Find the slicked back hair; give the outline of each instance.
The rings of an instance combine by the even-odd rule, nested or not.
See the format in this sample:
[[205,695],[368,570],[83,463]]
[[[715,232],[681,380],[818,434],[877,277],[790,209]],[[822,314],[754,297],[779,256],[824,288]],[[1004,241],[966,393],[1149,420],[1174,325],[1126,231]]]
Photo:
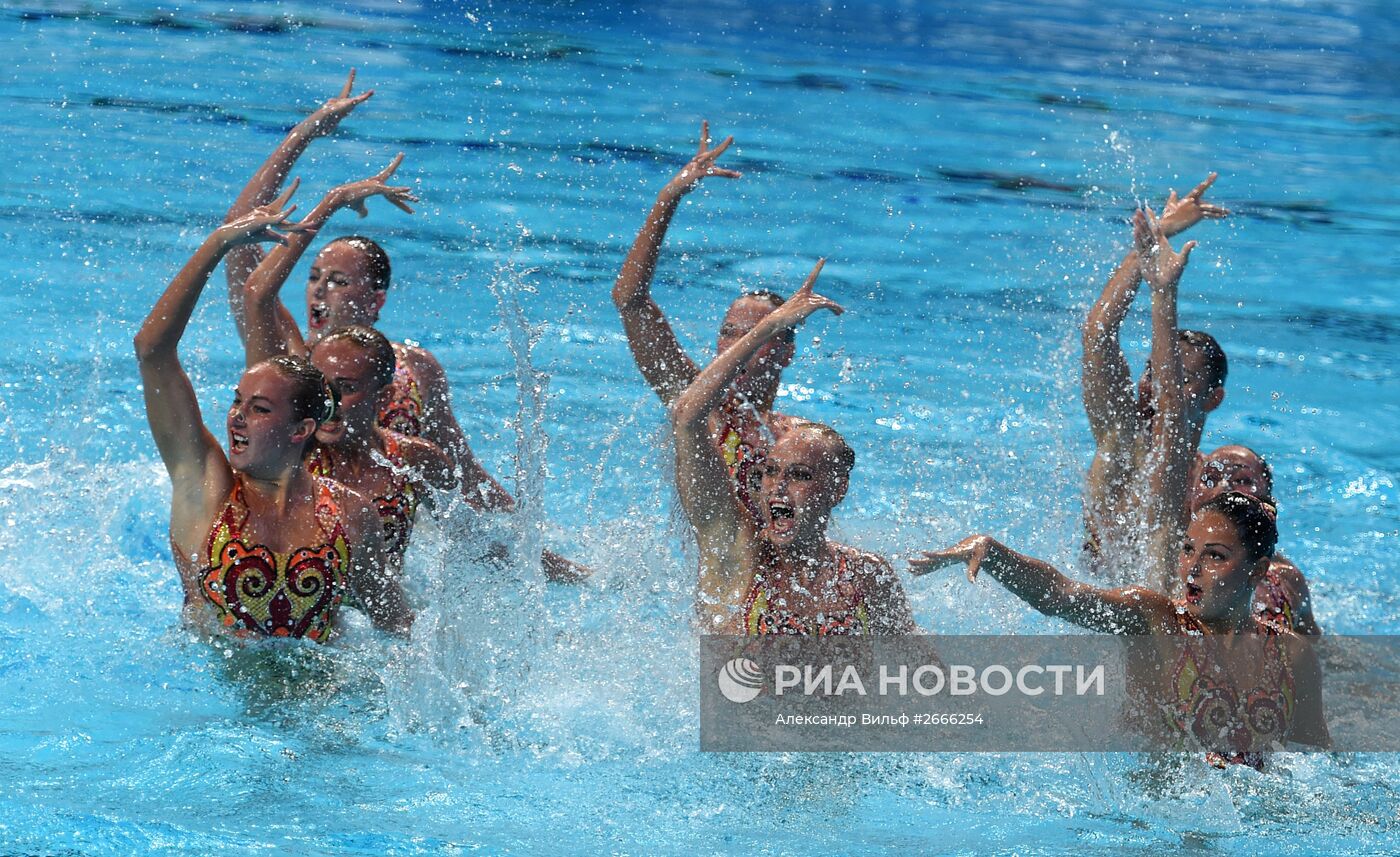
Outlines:
[[310,361],[297,357],[280,355],[263,362],[273,365],[281,375],[293,382],[290,404],[294,420],[312,419],[319,425],[333,420],[338,409],[339,399],[338,393],[321,372]]
[[1214,337],[1207,333],[1184,329],[1179,331],[1179,341],[1192,347],[1203,354],[1205,370],[1209,384],[1207,389],[1212,390],[1224,386],[1228,372],[1228,362],[1225,352]]
[[396,356],[391,342],[379,331],[371,327],[363,325],[354,325],[337,329],[318,342],[317,347],[324,343],[336,341],[345,341],[360,347],[369,354],[374,370],[373,378],[376,390],[381,389],[392,383],[396,368]]
[[391,267],[388,255],[384,249],[372,239],[357,235],[335,238],[330,244],[346,244],[361,252],[366,258],[372,288],[379,291],[385,291],[389,288],[391,279]]

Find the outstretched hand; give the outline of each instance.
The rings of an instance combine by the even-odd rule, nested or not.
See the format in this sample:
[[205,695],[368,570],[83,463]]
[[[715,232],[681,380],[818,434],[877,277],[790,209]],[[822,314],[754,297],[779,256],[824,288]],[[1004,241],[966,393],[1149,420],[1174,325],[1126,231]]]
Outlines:
[[1163,231],[1167,236],[1173,236],[1188,229],[1204,219],[1222,219],[1231,213],[1228,209],[1203,200],[1203,196],[1219,176],[1213,171],[1198,185],[1184,197],[1178,198],[1176,191],[1172,190],[1162,209],[1161,220]]
[[1138,251],[1140,268],[1143,278],[1154,288],[1167,288],[1177,283],[1197,242],[1193,240],[1186,243],[1179,253],[1173,250],[1162,227],[1162,223],[1148,207],[1135,213],[1133,221],[1135,245]]
[[711,148],[707,121],[702,121],[699,145],[697,153],[671,180],[663,190],[662,194],[672,194],[678,197],[684,195],[694,189],[705,176],[715,176],[736,179],[743,175],[739,172],[715,166],[716,159],[733,143],[733,136],[726,137],[718,146]]
[[327,136],[334,131],[340,122],[358,106],[367,100],[375,93],[372,89],[351,97],[356,70],[352,67],[346,82],[339,95],[328,100],[302,123],[312,138]]
[[772,313],[773,319],[784,327],[795,327],[819,310],[826,309],[837,315],[843,314],[844,310],[840,305],[829,299],[814,292],[813,287],[825,263],[824,257],[818,261],[800,288],[780,307]]
[[315,233],[315,227],[289,222],[288,218],[297,209],[295,205],[288,206],[288,202],[299,186],[299,179],[293,182],[282,195],[267,205],[258,207],[220,227],[216,232],[227,247],[259,243],[269,241],[286,245],[289,232]]
[[331,191],[329,195],[336,207],[347,207],[353,209],[362,217],[367,216],[366,200],[375,196],[382,196],[389,202],[407,213],[412,214],[414,210],[406,203],[419,201],[408,186],[389,186],[384,183],[395,173],[403,160],[403,154],[399,153],[393,161],[383,170],[371,178],[339,186]]
[[946,549],[939,551],[921,551],[923,558],[909,560],[911,575],[920,576],[947,566],[965,563],[967,576],[970,581],[975,582],[982,563],[993,548],[1001,545],[987,535],[973,535]]

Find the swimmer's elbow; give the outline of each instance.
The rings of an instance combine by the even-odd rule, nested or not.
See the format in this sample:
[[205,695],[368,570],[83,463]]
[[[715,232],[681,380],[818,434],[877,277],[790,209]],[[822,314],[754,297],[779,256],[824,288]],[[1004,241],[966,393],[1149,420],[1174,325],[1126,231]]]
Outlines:
[[133,346],[138,362],[142,364],[150,363],[169,354],[171,350],[160,340],[143,329],[133,337]]

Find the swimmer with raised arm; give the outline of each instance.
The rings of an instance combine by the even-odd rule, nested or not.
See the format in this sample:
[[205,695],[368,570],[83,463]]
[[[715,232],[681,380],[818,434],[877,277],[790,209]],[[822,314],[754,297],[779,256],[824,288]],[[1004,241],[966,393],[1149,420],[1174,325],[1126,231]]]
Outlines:
[[676,480],[682,506],[696,534],[700,556],[697,606],[703,634],[804,634],[833,635],[914,633],[915,627],[903,587],[889,563],[880,556],[830,541],[826,536],[831,514],[846,492],[855,454],[835,430],[817,423],[795,421],[768,451],[753,499],[758,519],[736,498],[732,480],[720,448],[720,426],[711,418],[724,404],[732,385],[757,353],[774,340],[788,339],[798,325],[821,308],[840,314],[842,308],[812,290],[823,263],[819,262],[800,289],[777,309],[761,318],[733,345],[723,350],[676,399],[672,414],[676,446]]
[[[1273,497],[1273,476],[1271,466],[1249,447],[1226,444],[1202,458],[1193,492],[1192,506],[1196,508],[1227,492],[1235,491],[1255,497],[1276,514],[1277,504]],[[1301,635],[1316,636],[1322,633],[1313,612],[1309,585],[1301,570],[1281,553],[1276,552],[1271,555],[1268,571],[1256,587],[1254,605],[1257,613],[1287,625]]]
[[[716,165],[717,160],[733,142],[732,135],[711,149],[707,123],[702,123],[699,147],[695,156],[662,188],[619,273],[612,292],[636,364],[665,407],[670,408],[701,371],[681,346],[665,315],[650,293],[660,251],[671,221],[683,198],[708,175],[737,180],[742,174]],[[791,331],[781,333],[758,349],[738,371],[723,401],[713,411],[712,421],[724,430],[714,433],[739,498],[751,515],[760,515],[753,500],[766,451],[794,420],[772,411],[782,372],[795,355]],[[784,302],[781,296],[763,290],[742,295],[730,304],[719,331],[717,353],[723,353]]]
[[[1046,562],[1019,554],[987,535],[975,535],[944,551],[929,551],[910,563],[915,575],[949,565],[965,563],[970,581],[985,572],[1041,613],[1110,634],[1155,636],[1257,634],[1297,639],[1290,629],[1259,616],[1252,607],[1255,589],[1267,572],[1278,534],[1272,515],[1256,498],[1230,491],[1197,508],[1182,538],[1173,547],[1164,536],[1152,539],[1155,563],[1172,569],[1184,595],[1179,601],[1158,588],[1134,587],[1106,589],[1070,580]],[[1154,330],[1151,366],[1155,376],[1153,406],[1163,427],[1151,457],[1158,462],[1149,468],[1149,520],[1157,532],[1172,537],[1176,510],[1184,503],[1191,462],[1186,414],[1190,404],[1175,337],[1158,335],[1175,327],[1175,289],[1195,241],[1186,243],[1181,253],[1174,252],[1150,211],[1135,217],[1142,274],[1153,290]],[[1229,751],[1216,758],[1260,765],[1260,752],[1291,741],[1325,747],[1330,743],[1321,705],[1320,672],[1315,655],[1305,646],[1287,645],[1270,649],[1280,657],[1278,672],[1268,675],[1253,665],[1251,697],[1276,701],[1283,716],[1235,740]],[[1175,699],[1183,723],[1189,723],[1211,700],[1193,690]],[[1172,650],[1164,644],[1161,658],[1165,663]],[[1159,569],[1152,569],[1148,579],[1158,579]]]
[[172,483],[170,540],[184,591],[185,620],[206,631],[222,630],[243,637],[304,637],[323,644],[330,638],[342,600],[353,595],[380,629],[406,634],[413,619],[399,586],[386,569],[379,516],[362,496],[334,482],[313,477],[302,464],[318,427],[334,416],[335,395],[322,374],[305,360],[283,356],[251,365],[239,382],[227,417],[228,455],[203,425],[197,399],[177,350],[200,295],[215,267],[232,247],[256,241],[282,241],[302,227],[287,223],[289,192],[265,207],[258,207],[215,230],[174,278],[134,339],[151,431]]
[[[324,247],[313,262],[306,293],[308,325],[305,337],[280,299],[275,310],[287,353],[304,357],[318,340],[334,330],[355,325],[375,326],[387,298],[391,272],[388,254],[375,242],[361,236],[346,236],[334,240]],[[396,371],[391,394],[379,415],[380,425],[402,434],[424,437],[447,453],[460,472],[469,503],[478,510],[502,510],[514,508],[514,500],[474,456],[452,410],[448,380],[440,364],[428,350],[405,343],[394,343]],[[226,215],[231,220],[278,193],[290,170],[311,140],[332,132],[345,117],[374,93],[370,91],[352,97],[354,70],[340,93],[295,127],[255,174]],[[342,186],[326,196],[302,223],[319,230],[335,212],[348,207],[365,216],[365,199],[378,194],[407,213],[413,213],[409,203],[417,201],[408,187],[386,185],[401,161],[401,157],[373,179]],[[246,281],[262,262],[255,251],[246,252],[226,266],[231,306],[240,335],[246,337],[243,303]],[[275,264],[266,273],[281,286],[312,241],[312,230],[290,234],[286,244],[276,247],[267,258]]]
[[[1142,281],[1140,252],[1135,245],[1120,264],[1087,317],[1083,330],[1082,386],[1084,406],[1097,447],[1086,481],[1085,502],[1086,550],[1093,561],[1101,557],[1115,566],[1138,561],[1148,552],[1140,539],[1145,527],[1143,514],[1148,450],[1155,442],[1152,434],[1161,431],[1153,414],[1150,368],[1135,388],[1120,342],[1120,330]],[[1224,352],[1210,335],[1196,331],[1178,330],[1168,334],[1178,338],[1184,366],[1187,400],[1185,419],[1186,443],[1195,454],[1207,417],[1223,401],[1227,364]],[[1163,235],[1170,238],[1204,219],[1224,218],[1230,212],[1202,199],[1217,177],[1214,173],[1183,198],[1171,192],[1159,220]],[[1188,507],[1178,510],[1184,524]],[[1165,585],[1165,579],[1157,579],[1155,585]]]
[[[419,501],[426,496],[425,485],[449,492],[460,485],[463,499],[475,509],[514,507],[509,495],[492,503],[493,490],[504,491],[491,479],[492,490],[482,491],[480,481],[459,482],[445,450],[426,439],[386,428],[382,415],[395,407],[404,352],[371,326],[354,324],[333,330],[315,326],[309,345],[311,361],[339,386],[343,400],[341,417],[335,425],[322,429],[308,464],[317,474],[340,481],[373,498],[383,524],[392,568],[401,568]],[[247,314],[244,325],[249,365],[295,348],[301,336],[295,330],[290,344],[280,320],[286,313],[277,295],[295,261],[293,254],[283,254],[281,246],[270,253],[248,278],[241,304]],[[400,154],[387,168],[371,178],[334,188],[301,224],[304,231],[315,231],[333,211],[346,206],[361,207],[378,195],[398,205],[414,199],[406,189],[385,184],[403,160]],[[349,309],[326,313],[326,318],[355,317],[365,298],[373,299],[373,292],[356,286],[348,276],[343,283],[333,284],[326,304]],[[541,565],[550,581],[579,582],[592,571],[547,549],[542,552]],[[351,246],[343,239],[324,250],[321,258],[339,256],[339,247]],[[333,277],[313,267],[313,279]],[[366,239],[351,239],[357,249],[361,243],[379,249]],[[383,275],[388,278],[387,259],[383,260]]]

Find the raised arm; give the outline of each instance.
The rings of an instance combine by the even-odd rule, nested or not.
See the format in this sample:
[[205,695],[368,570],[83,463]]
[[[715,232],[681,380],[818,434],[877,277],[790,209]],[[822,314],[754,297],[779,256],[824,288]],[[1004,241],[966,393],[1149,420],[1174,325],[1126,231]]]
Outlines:
[[1131,374],[1120,344],[1121,327],[1136,296],[1140,281],[1140,267],[1135,249],[1128,253],[1115,271],[1087,316],[1082,332],[1083,354],[1081,368],[1083,404],[1096,445],[1102,447],[1118,438],[1124,444],[1135,429],[1135,412]]
[[204,426],[196,395],[178,356],[178,345],[212,271],[232,247],[263,240],[286,241],[288,236],[275,230],[279,227],[294,230],[300,227],[286,223],[293,209],[285,207],[291,191],[268,206],[257,208],[242,217],[220,227],[209,236],[170,283],[135,336],[134,343],[141,374],[148,420],[161,457],[176,486],[177,494],[201,481],[208,465],[227,464],[221,448]]
[[923,552],[923,559],[910,560],[911,574],[921,575],[949,565],[966,564],[969,581],[974,581],[983,569],[1013,594],[1045,615],[1062,619],[1092,630],[1116,634],[1147,634],[1168,621],[1173,607],[1163,594],[1143,588],[1103,589],[1071,580],[1046,562],[1019,554],[986,535],[974,535],[945,550]]
[[1188,241],[1179,253],[1172,250],[1160,223],[1149,209],[1134,216],[1134,233],[1143,276],[1151,288],[1152,314],[1152,344],[1150,358],[1153,416],[1146,462],[1146,517],[1148,529],[1148,579],[1163,592],[1174,586],[1176,566],[1184,536],[1189,480],[1194,450],[1190,448],[1186,432],[1184,376],[1179,345],[1177,304],[1178,284],[1196,242]]
[[720,453],[710,437],[709,418],[724,402],[732,385],[754,354],[765,344],[784,332],[795,328],[816,311],[826,309],[838,314],[843,311],[840,306],[813,291],[814,284],[824,264],[820,259],[800,289],[780,307],[762,319],[743,337],[716,357],[677,398],[672,413],[677,455],[676,480],[681,502],[693,526],[700,532],[716,524],[728,530],[738,526],[738,511],[731,478]]
[[713,148],[709,148],[708,123],[703,122],[698,153],[662,189],[623,264],[613,289],[613,300],[619,311],[633,356],[647,382],[668,408],[699,372],[697,366],[683,350],[663,312],[651,296],[650,290],[660,250],[671,220],[682,199],[706,176],[715,175],[727,178],[740,178],[740,173],[715,166],[715,161],[732,143],[732,135]]
[[[341,121],[358,106],[373,95],[372,90],[351,97],[356,71],[352,68],[346,83],[337,97],[333,97],[308,117],[296,125],[255,173],[228,211],[225,222],[231,222],[268,203],[276,196],[294,164],[313,139],[331,134]],[[244,287],[247,280],[263,259],[262,251],[254,245],[244,245],[229,252],[224,260],[230,306],[241,339],[246,339],[244,308]],[[294,330],[296,326],[289,313],[280,323],[289,323]]]
[[367,214],[366,201],[375,196],[382,196],[392,204],[408,213],[414,213],[407,203],[418,201],[409,187],[385,185],[404,158],[401,152],[387,168],[367,179],[332,188],[298,226],[298,230],[266,256],[247,280],[243,301],[247,314],[245,339],[247,364],[251,366],[270,357],[285,353],[303,354],[307,350],[296,323],[286,324],[291,315],[279,298],[282,286],[320,228],[338,211],[344,208],[353,208],[363,217]]
[[[1121,327],[1136,296],[1141,279],[1141,263],[1136,245],[1123,259],[1087,316],[1082,332],[1083,353],[1082,366],[1083,403],[1095,441],[1101,446],[1113,442],[1114,437],[1129,438],[1136,429],[1136,412],[1131,374],[1120,344]],[[1172,190],[1163,209],[1161,224],[1164,235],[1171,236],[1184,231],[1202,220],[1223,218],[1229,214],[1227,209],[1204,201],[1203,196],[1218,177],[1213,173],[1183,198]]]

